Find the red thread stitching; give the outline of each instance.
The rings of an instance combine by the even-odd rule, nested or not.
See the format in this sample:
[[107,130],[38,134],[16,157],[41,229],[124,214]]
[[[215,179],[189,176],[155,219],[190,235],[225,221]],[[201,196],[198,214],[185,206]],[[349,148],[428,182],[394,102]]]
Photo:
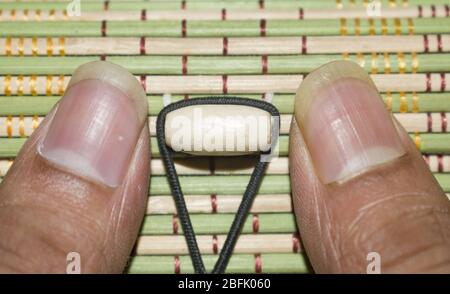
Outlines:
[[172,220],[173,234],[178,234],[178,219],[177,214],[173,214]]
[[184,0],[182,0],[181,5],[181,9],[184,10],[186,9],[186,1]]
[[217,195],[216,194],[212,194],[210,195],[211,205],[211,213],[217,213],[218,209],[217,199]]
[[259,273],[258,274],[262,272],[262,263],[261,254],[255,254],[255,273]]
[[441,73],[440,74],[441,82],[440,87],[440,91],[443,92],[445,91],[446,87],[445,73],[443,72]]
[[264,9],[265,7],[265,5],[264,0],[259,0],[259,7],[260,9]]
[[418,17],[421,18],[423,17],[423,9],[421,5],[418,5]]
[[104,2],[104,11],[108,11],[109,7],[109,1],[107,0],[105,1]]
[[229,38],[225,37],[223,39],[223,55],[227,55],[228,53],[228,39]]
[[303,8],[299,8],[299,19],[302,20],[303,20],[304,16],[304,12]]
[[253,233],[258,233],[259,231],[259,218],[258,214],[253,214],[252,227]]
[[298,253],[300,249],[300,244],[299,237],[298,233],[294,233],[292,237],[293,239],[293,245],[292,249],[294,253]]
[[146,75],[141,75],[140,78],[141,85],[144,89],[145,91],[146,89]]
[[427,130],[428,132],[432,132],[432,117],[430,113],[427,113]]
[[301,50],[302,54],[307,54],[307,38],[306,36],[302,36],[302,41],[301,48],[302,46]]
[[435,18],[436,16],[436,9],[435,5],[431,5],[432,17]]
[[102,37],[105,37],[107,34],[107,27],[106,20],[102,20],[101,25],[101,33]]
[[228,92],[228,84],[227,86],[228,81],[228,77],[227,75],[223,75],[222,78],[222,90],[223,94],[227,94]]
[[141,10],[141,19],[142,21],[146,21],[147,19],[146,13],[146,9],[142,9],[144,10]]
[[146,55],[145,46],[145,37],[141,37],[140,40],[140,55]]
[[103,61],[107,60],[106,59],[106,54],[101,54],[100,56],[100,60]]
[[262,55],[262,74],[267,74],[268,72],[268,56],[266,55]]
[[214,254],[218,254],[218,238],[216,234],[214,234],[213,237],[212,242],[212,246],[213,252]]
[[181,23],[182,37],[186,37],[187,33],[187,28],[186,24],[187,22],[184,18]]
[[261,19],[260,22],[260,36],[265,37],[266,35],[266,21],[265,19]]
[[189,98],[189,94],[185,94],[184,96],[184,100],[188,100]]
[[428,37],[427,35],[423,35],[423,36],[424,52],[427,53],[429,52],[429,44]]
[[437,35],[437,36],[438,52],[442,52],[443,48],[442,47],[442,39],[440,34]]
[[441,112],[441,126],[442,132],[446,133],[447,131],[447,118],[445,112]]
[[176,274],[180,274],[181,268],[181,262],[178,255],[174,257],[174,273]]
[[222,9],[221,12],[221,18],[223,21],[227,19],[227,14],[226,9]]
[[438,167],[438,172],[443,172],[443,156],[441,155],[437,155]]
[[450,15],[450,9],[449,5],[445,5],[445,9],[446,17],[449,17]]
[[430,73],[426,73],[426,92],[430,92],[431,90],[431,75]]
[[182,71],[183,75],[186,75],[188,72],[188,67],[187,69],[188,63],[188,57],[185,55],[183,55],[182,58]]

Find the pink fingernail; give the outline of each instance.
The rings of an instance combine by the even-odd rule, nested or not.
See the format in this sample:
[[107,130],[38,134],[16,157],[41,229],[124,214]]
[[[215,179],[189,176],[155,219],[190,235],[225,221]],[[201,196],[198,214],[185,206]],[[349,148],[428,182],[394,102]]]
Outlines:
[[375,166],[388,162],[404,154],[405,152],[390,115],[387,111],[377,90],[367,73],[357,65],[351,62],[342,61],[329,63],[309,75],[302,84],[297,92],[295,110],[295,116],[304,136],[318,175],[324,183],[344,181],[368,170]]
[[80,67],[76,70],[65,94],[59,104],[46,136],[39,146],[39,153],[53,165],[67,171],[87,179],[112,187],[120,185],[124,178],[132,155],[139,136],[144,125],[147,110],[145,93],[135,78],[123,68],[107,62],[91,62]]

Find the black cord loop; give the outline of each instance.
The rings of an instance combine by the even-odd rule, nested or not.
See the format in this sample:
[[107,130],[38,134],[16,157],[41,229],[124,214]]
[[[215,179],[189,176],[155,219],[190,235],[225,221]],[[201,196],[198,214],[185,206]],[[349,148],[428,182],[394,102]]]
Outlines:
[[[156,127],[158,146],[166,169],[168,180],[175,202],[179,219],[182,226],[195,272],[204,274],[206,271],[198,246],[194,230],[187,209],[183,194],[174,164],[172,155],[174,151],[168,147],[165,141],[165,127],[166,115],[175,110],[185,107],[196,105],[243,105],[258,108],[267,111],[276,119],[272,126],[272,130],[271,146],[271,150],[260,154],[270,153],[278,141],[278,134],[280,118],[279,112],[276,107],[271,104],[264,101],[246,98],[225,96],[210,96],[206,97],[180,101],[170,104],[163,108],[158,115]],[[238,238],[262,179],[267,162],[260,159],[255,166],[230,230],[213,270],[212,273],[224,273]]]

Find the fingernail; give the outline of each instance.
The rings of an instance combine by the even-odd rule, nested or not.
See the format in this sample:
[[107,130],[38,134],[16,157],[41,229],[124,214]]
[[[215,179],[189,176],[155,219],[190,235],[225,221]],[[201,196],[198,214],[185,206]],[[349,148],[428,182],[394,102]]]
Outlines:
[[133,153],[147,116],[147,103],[145,93],[137,80],[126,70],[119,66],[108,62],[96,61],[81,66],[74,72],[66,91],[58,106],[47,133],[38,148],[40,155],[53,165],[66,171],[95,182],[111,187],[116,187],[121,184],[127,171]]
[[342,182],[354,177],[376,166],[389,162],[405,153],[399,137],[395,129],[391,116],[386,109],[378,92],[373,82],[367,73],[355,63],[347,61],[337,61],[326,64],[307,76],[297,91],[295,105],[295,117],[307,145],[318,176],[323,183]]

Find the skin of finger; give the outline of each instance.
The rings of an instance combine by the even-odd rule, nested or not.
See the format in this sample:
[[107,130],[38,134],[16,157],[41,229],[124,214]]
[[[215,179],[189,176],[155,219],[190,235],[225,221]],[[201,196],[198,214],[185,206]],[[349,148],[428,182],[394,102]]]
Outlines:
[[291,125],[289,161],[294,208],[303,244],[314,270],[319,273],[366,273],[368,264],[367,258],[368,252],[377,252],[381,258],[381,272],[386,273],[431,272],[450,272],[450,203],[427,167],[416,147],[402,127],[396,122],[396,127],[407,151],[405,155],[393,161],[374,168],[344,183],[324,185],[316,175],[309,153],[297,124],[294,119]]
[[0,186],[0,257],[0,272],[37,273],[64,273],[68,264],[66,257],[69,252],[76,252],[80,254],[81,273],[122,273],[134,245],[146,208],[150,168],[149,131],[146,122],[137,144],[124,182],[115,189],[90,182],[51,166],[38,155],[36,146],[45,135],[55,111],[54,109],[24,145],[9,172]]

